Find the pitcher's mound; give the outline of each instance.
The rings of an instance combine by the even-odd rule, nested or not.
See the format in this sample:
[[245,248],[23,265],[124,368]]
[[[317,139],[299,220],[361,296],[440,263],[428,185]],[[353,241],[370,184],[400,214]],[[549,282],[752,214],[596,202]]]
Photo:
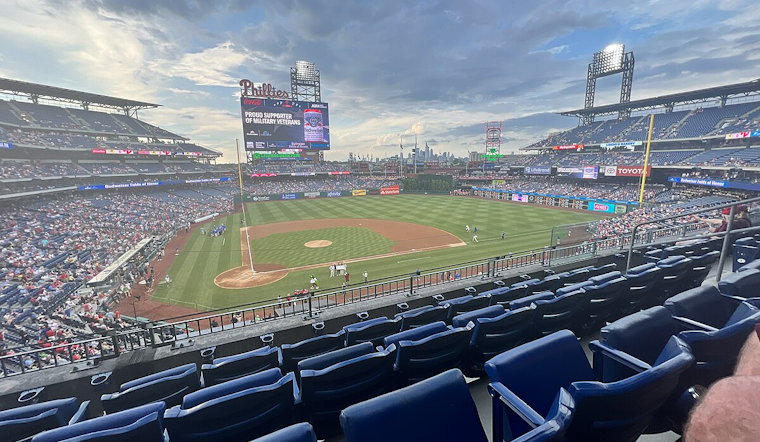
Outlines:
[[310,241],[304,244],[306,247],[311,248],[320,248],[330,246],[332,243],[332,241],[326,240],[313,240],[315,241]]

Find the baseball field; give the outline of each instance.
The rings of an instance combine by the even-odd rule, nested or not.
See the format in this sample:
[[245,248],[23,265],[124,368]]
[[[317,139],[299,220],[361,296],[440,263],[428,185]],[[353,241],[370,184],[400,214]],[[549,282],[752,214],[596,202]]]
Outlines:
[[[340,286],[346,279],[342,276],[330,277],[330,263],[344,262],[347,266],[351,284],[362,283],[365,270],[372,280],[471,261],[540,248],[549,243],[552,226],[600,219],[601,215],[532,205],[463,197],[412,195],[350,197],[249,203],[246,208],[246,226],[240,213],[195,226],[185,239],[178,255],[168,257],[173,260],[167,272],[172,282],[167,286],[162,277],[152,296],[152,300],[196,310],[208,310],[285,297],[297,289],[309,288],[311,275],[316,276],[321,290]],[[199,228],[226,224],[226,232],[217,238],[202,234]],[[174,255],[173,247],[167,253]]]

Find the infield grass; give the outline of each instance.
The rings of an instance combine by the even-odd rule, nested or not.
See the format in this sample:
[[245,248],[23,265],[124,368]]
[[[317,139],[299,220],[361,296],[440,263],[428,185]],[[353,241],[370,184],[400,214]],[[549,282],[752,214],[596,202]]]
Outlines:
[[[419,252],[350,264],[351,283],[361,282],[358,276],[366,269],[370,280],[414,272],[418,268],[423,270],[540,248],[549,244],[552,226],[592,221],[603,217],[599,214],[567,211],[526,204],[507,203],[500,201],[461,197],[415,195],[350,197],[254,203],[247,204],[248,226],[287,221],[330,218],[351,218],[386,219],[427,225],[452,233],[466,242],[466,246]],[[320,253],[312,258],[325,264],[324,268],[291,272],[282,280],[263,287],[244,289],[221,289],[214,284],[214,278],[224,271],[241,265],[240,231],[242,214],[218,218],[213,224],[224,223],[229,227],[223,237],[213,238],[199,234],[198,225],[168,272],[173,280],[170,289],[161,283],[152,295],[155,300],[202,310],[228,307],[285,296],[295,289],[307,288],[310,273],[318,274],[321,288],[340,287],[343,278],[329,278],[328,262],[347,259],[346,249],[332,255],[338,248],[310,249]],[[312,240],[324,239],[340,241],[340,234],[330,238],[313,230],[271,236],[252,241],[255,262],[266,262],[260,254],[279,255],[274,262],[287,265],[287,249]],[[346,245],[357,256],[371,256],[385,253],[392,245],[379,240],[368,240],[356,248]],[[465,233],[465,225],[478,228],[479,243],[472,243],[472,233]],[[502,230],[506,233],[506,240],[501,239]],[[298,257],[299,266],[304,257]]]

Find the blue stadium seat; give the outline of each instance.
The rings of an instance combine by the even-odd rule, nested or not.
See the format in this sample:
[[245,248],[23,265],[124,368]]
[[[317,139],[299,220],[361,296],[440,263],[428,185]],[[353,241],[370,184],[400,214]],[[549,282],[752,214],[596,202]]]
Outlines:
[[[664,347],[670,337],[676,335],[690,346],[697,363],[682,375],[681,390],[697,385],[708,386],[718,379],[731,374],[734,368],[739,351],[753,329],[756,322],[760,321],[760,310],[747,304],[740,304],[724,327],[717,329],[686,318],[675,316],[665,307],[658,306],[635,313],[612,323],[602,329],[600,339],[603,344],[632,356],[651,365],[656,359],[660,350]],[[625,374],[630,373],[630,369],[618,364],[606,364],[603,368],[605,378],[617,378]]]
[[499,305],[505,308],[508,308],[510,302],[525,296],[526,291],[526,287],[505,287],[482,293],[491,295],[491,306]]
[[719,291],[728,296],[738,297],[746,299],[760,297],[760,270],[754,269],[733,273],[722,279],[718,284]]
[[[532,429],[517,413],[534,416],[548,416],[561,388],[566,388],[575,403],[572,420],[565,436],[567,441],[634,441],[647,427],[652,416],[670,395],[680,376],[695,360],[683,342],[673,337],[652,367],[622,353],[615,355],[620,361],[637,367],[640,372],[626,379],[617,379],[612,382],[600,382],[600,376],[592,369],[580,344],[572,332],[564,330],[525,344],[494,357],[486,363],[485,369],[492,382],[500,382],[509,394],[498,399],[509,402],[507,420],[511,434],[524,434]],[[595,341],[590,344],[591,350],[600,351],[601,345]]]
[[744,265],[737,270],[735,271],[738,272],[742,272],[750,270],[759,270],[760,268],[760,259],[756,259],[756,260]]
[[527,284],[527,290],[526,295],[530,295],[534,293],[548,291],[554,292],[556,290],[560,287],[561,278],[555,275],[551,275],[553,276],[548,276],[542,280],[539,280],[533,283]]
[[89,419],[89,401],[85,401],[80,405],[77,398],[69,398],[43,402],[11,409],[0,411],[0,432],[3,440],[14,441],[28,440],[33,436],[44,431],[66,426]]
[[464,323],[475,322],[469,349],[466,356],[463,369],[468,376],[478,377],[482,376],[484,363],[489,359],[498,354],[529,341],[534,335],[532,322],[534,314],[533,308],[528,307],[512,310],[505,310],[499,306],[493,306],[478,310],[461,315],[454,318],[455,326],[460,326]]
[[691,262],[689,273],[685,276],[686,282],[683,289],[695,288],[701,286],[720,256],[720,252],[716,251],[710,251],[700,255],[693,255],[689,258],[693,261]]
[[514,418],[522,419],[531,430],[523,434],[513,433],[512,429],[504,419],[507,414],[507,408],[514,404],[520,404],[521,400],[517,398],[499,382],[489,384],[488,390],[492,397],[492,418],[493,440],[498,441],[525,442],[563,442],[565,434],[570,426],[575,406],[573,398],[565,389],[561,387],[545,418],[527,407],[520,408],[521,413],[515,413]]
[[308,339],[292,344],[285,344],[281,345],[282,361],[282,368],[283,372],[297,372],[297,366],[300,361],[306,359],[340,349],[345,346],[345,329],[333,334],[327,334]]
[[394,367],[395,375],[395,386],[405,386],[433,376],[453,368],[462,369],[464,357],[469,348],[474,324],[469,323],[462,327],[455,328],[448,326],[443,322],[438,322],[405,331],[386,337],[384,341],[384,346],[396,345],[397,355]]
[[164,442],[164,424],[163,417],[166,405],[162,402],[155,402],[82,422],[41,433],[34,437],[31,442],[59,442],[63,441],[78,442],[92,441],[103,442],[123,442],[128,441],[151,442]]
[[401,330],[407,330],[437,321],[445,321],[447,316],[448,310],[442,306],[436,306],[428,305],[397,314],[396,313],[395,318],[401,318]]
[[283,376],[279,368],[273,368],[268,370],[239,378],[194,392],[185,396],[181,404],[166,410],[164,417],[167,430],[171,441],[186,442],[215,440],[233,442],[245,442],[282,428],[292,422],[294,405],[298,392],[294,373],[289,373]]
[[[556,290],[555,293],[556,296],[560,296],[569,293],[575,292],[584,288],[585,287],[593,285],[593,283],[587,280],[573,284],[565,286]],[[586,271],[586,276],[588,273]]]
[[683,281],[691,271],[692,260],[682,255],[676,255],[661,260],[656,263],[658,267],[663,268],[663,282],[655,291],[655,303],[660,304],[666,299],[682,291],[683,287]]
[[616,270],[617,265],[613,263],[600,266],[589,269],[588,279],[614,271]]
[[255,350],[235,355],[219,358],[215,358],[211,364],[203,364],[201,368],[201,385],[207,387],[215,385],[245,376],[281,366],[282,358],[279,347],[264,347]]
[[200,386],[197,368],[196,364],[187,364],[176,368],[157,373],[122,384],[118,392],[111,394],[105,394],[101,396],[101,403],[107,414],[162,400],[169,407],[180,404],[183,396],[198,390]]
[[732,254],[733,258],[733,271],[736,271],[740,268],[756,260],[760,255],[760,246],[755,238],[751,237],[738,239],[734,242]]
[[573,285],[586,280],[590,277],[590,270],[594,268],[593,266],[586,266],[567,272],[566,276],[564,275],[559,275],[561,282],[564,286],[568,286]]
[[393,344],[381,351],[376,351],[370,342],[364,343],[301,361],[299,365],[301,384],[301,397],[304,412],[320,439],[339,433],[338,416],[341,410],[348,406],[387,392],[391,389],[394,363],[396,358],[396,348]]
[[431,378],[401,389],[351,406],[343,410],[340,415],[340,422],[347,442],[388,442],[453,441],[484,442],[488,440],[480,422],[476,408],[464,378],[459,370],[452,369]]
[[586,300],[584,291],[581,289],[574,292],[564,294],[555,298],[543,300],[537,300],[534,302],[535,308],[533,319],[534,336],[545,336],[564,329],[575,330],[579,321],[582,309]]
[[629,268],[625,275],[629,282],[629,287],[628,296],[621,301],[620,310],[622,314],[629,314],[647,308],[655,303],[653,292],[657,287],[661,285],[664,277],[663,269],[653,263],[649,263]]
[[621,300],[626,298],[629,285],[626,278],[618,271],[614,271],[593,277],[587,281],[593,284],[583,287],[583,296],[584,300],[581,315],[579,322],[584,334],[597,330],[606,324],[608,318],[617,316],[617,310]]
[[342,328],[346,333],[346,346],[350,346],[366,342],[371,342],[377,346],[382,345],[383,339],[387,336],[396,333],[400,330],[401,318],[390,320],[385,317],[381,317],[361,322],[348,325]]
[[307,423],[298,423],[274,432],[268,435],[256,439],[250,442],[318,442],[312,426]]
[[479,295],[474,297],[470,295],[466,295],[461,297],[442,301],[440,304],[448,309],[447,314],[447,322],[450,322],[454,317],[466,312],[467,312],[490,306],[490,295]]
[[519,309],[524,307],[528,307],[535,302],[541,300],[549,300],[555,297],[553,293],[548,291],[546,292],[538,292],[526,297],[520,298],[509,303],[509,309],[514,310]]

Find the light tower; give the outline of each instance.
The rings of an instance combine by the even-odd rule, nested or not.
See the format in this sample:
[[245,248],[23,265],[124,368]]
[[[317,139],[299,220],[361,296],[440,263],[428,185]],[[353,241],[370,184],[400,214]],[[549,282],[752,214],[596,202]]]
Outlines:
[[315,69],[315,63],[306,61],[296,61],[296,66],[290,68],[291,90],[291,95],[292,99],[297,101],[322,102],[321,95],[320,71]]
[[501,136],[503,125],[502,121],[491,121],[485,123],[485,132],[486,136],[485,141],[486,155],[496,155],[500,154]]
[[[622,73],[622,81],[620,95],[620,103],[626,103],[630,101],[632,87],[634,68],[634,58],[633,51],[625,53],[625,45],[621,44],[613,44],[608,46],[603,50],[595,53],[591,62],[588,66],[588,70],[584,109],[593,108],[595,95],[596,79]],[[626,118],[630,116],[630,110],[621,110],[618,115],[618,119]],[[588,124],[594,121],[594,115],[588,115],[583,117],[583,124]]]

